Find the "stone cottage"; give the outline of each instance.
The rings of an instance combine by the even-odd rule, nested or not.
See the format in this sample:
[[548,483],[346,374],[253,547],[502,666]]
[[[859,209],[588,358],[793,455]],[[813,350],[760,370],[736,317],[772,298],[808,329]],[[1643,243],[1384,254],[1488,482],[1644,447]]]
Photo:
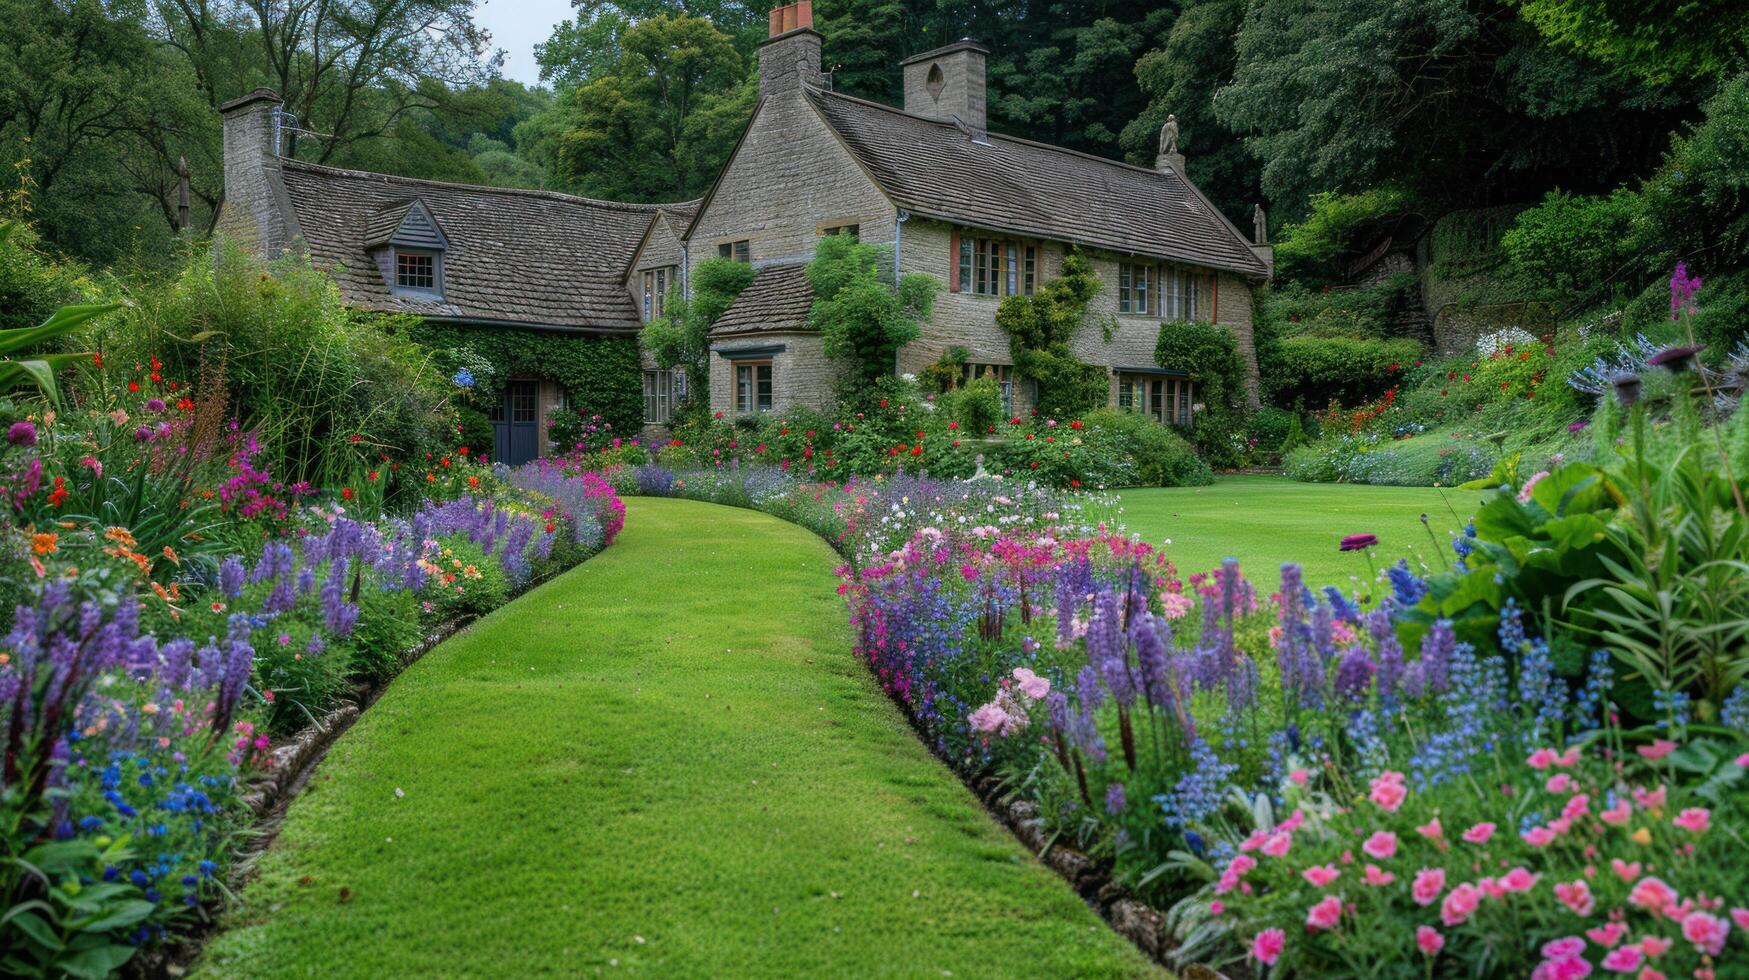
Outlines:
[[[1057,274],[1070,247],[1089,257],[1104,286],[1074,347],[1079,358],[1109,371],[1110,402],[1172,424],[1190,424],[1197,394],[1183,372],[1156,364],[1155,345],[1162,320],[1203,319],[1230,328],[1250,369],[1249,396],[1257,398],[1251,292],[1272,274],[1271,250],[1241,234],[1187,179],[1170,123],[1155,168],[1148,169],[986,131],[985,49],[969,39],[914,56],[903,62],[904,106],[895,108],[833,92],[821,64],[821,35],[813,29],[810,1],[771,10],[769,36],[759,50],[759,103],[723,171],[701,201],[661,205],[618,204],[544,192],[463,186],[337,170],[282,158],[277,151],[281,113],[273,93],[260,91],[224,106],[227,199],[219,231],[272,252],[302,244],[318,264],[333,270],[347,302],[366,309],[403,311],[501,330],[558,331],[588,341],[631,338],[707,258],[727,258],[752,264],[754,280],[711,329],[711,409],[729,417],[801,407],[830,408],[835,370],[808,321],[813,299],[804,269],[822,235],[847,234],[891,246],[895,275],[922,271],[942,281],[931,324],[899,354],[897,372],[916,373],[958,346],[969,351],[968,377],[996,377],[1009,412],[1025,412],[1036,399],[1030,382],[1015,376],[1007,339],[994,320],[1003,297],[1030,293]],[[515,462],[540,449],[539,421],[568,397],[552,380],[531,376],[508,386],[494,419],[497,458]],[[640,372],[646,424],[664,424],[685,392],[686,378],[645,361]]]

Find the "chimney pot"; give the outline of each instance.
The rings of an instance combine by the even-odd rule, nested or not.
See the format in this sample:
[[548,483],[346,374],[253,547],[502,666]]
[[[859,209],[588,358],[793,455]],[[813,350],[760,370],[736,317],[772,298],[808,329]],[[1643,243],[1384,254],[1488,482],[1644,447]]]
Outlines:
[[800,1],[772,9],[768,16],[769,37],[758,49],[761,98],[799,89],[803,84],[824,87],[825,80],[821,70],[821,36],[812,29],[812,0]]

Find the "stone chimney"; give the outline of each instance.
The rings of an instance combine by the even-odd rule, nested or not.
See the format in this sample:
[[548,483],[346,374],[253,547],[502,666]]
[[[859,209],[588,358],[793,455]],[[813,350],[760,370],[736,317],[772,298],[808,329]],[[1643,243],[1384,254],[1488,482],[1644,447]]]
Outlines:
[[902,64],[905,112],[955,122],[971,133],[975,139],[983,139],[986,132],[986,57],[990,51],[969,38],[905,59]]
[[825,87],[821,66],[821,46],[823,37],[812,28],[812,0],[800,0],[795,3],[773,8],[769,13],[769,37],[758,49],[760,97],[767,98],[789,92],[798,92],[804,84],[816,87]]
[[216,232],[226,238],[267,255],[277,255],[289,248],[298,233],[283,182],[279,147],[283,140],[282,100],[276,92],[262,88],[219,106],[223,121],[224,196]]

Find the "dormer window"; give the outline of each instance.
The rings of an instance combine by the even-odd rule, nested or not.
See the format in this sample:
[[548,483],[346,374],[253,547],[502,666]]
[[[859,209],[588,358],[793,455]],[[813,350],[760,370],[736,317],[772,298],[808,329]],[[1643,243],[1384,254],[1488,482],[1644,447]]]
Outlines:
[[448,247],[447,237],[431,212],[423,202],[415,199],[386,206],[372,217],[367,228],[366,246],[377,259],[379,269],[395,295],[420,299],[442,299],[444,291],[444,256]]
[[402,289],[431,292],[436,290],[436,256],[428,253],[396,251],[396,287]]

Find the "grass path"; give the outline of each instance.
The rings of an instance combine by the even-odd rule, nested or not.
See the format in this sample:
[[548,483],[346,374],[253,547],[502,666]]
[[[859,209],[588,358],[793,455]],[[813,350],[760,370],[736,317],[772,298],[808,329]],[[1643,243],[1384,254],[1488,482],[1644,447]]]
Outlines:
[[1150,974],[1150,965],[989,817],[954,776],[926,752],[853,655],[829,548],[807,532],[757,513],[677,500],[633,499],[625,532],[612,549],[450,639],[409,670],[335,747],[294,805],[238,911],[196,966],[200,976],[513,976],[633,972],[657,976],[1125,976]]
[[1435,536],[1442,544],[1470,518],[1482,497],[1481,491],[1305,483],[1269,476],[1220,477],[1212,486],[1122,491],[1120,519],[1129,530],[1154,543],[1171,540],[1167,553],[1183,574],[1209,571],[1228,556],[1237,557],[1250,579],[1273,592],[1283,561],[1300,561],[1311,585],[1346,584],[1352,576],[1367,574],[1365,557],[1338,552],[1339,539],[1351,533],[1375,533],[1381,540],[1372,557],[1380,569],[1406,556],[1413,566],[1424,559],[1431,568],[1442,567],[1419,517],[1426,512]]

